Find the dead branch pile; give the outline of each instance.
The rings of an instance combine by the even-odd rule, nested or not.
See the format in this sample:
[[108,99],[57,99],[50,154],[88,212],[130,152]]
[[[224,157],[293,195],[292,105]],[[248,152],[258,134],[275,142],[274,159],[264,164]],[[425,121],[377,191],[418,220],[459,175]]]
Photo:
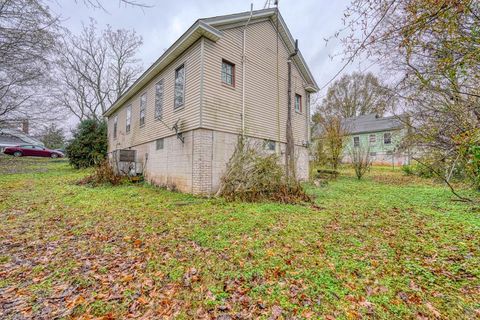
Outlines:
[[259,152],[259,148],[254,146],[244,139],[240,138],[236,148],[228,164],[225,172],[221,180],[221,184],[216,196],[221,196],[230,201],[244,201],[248,202],[273,201],[284,203],[293,203],[308,202],[311,200],[299,182],[295,180],[288,181],[285,172],[285,168],[279,162],[279,157],[275,154],[264,155]]
[[76,183],[79,185],[88,185],[94,187],[101,185],[109,184],[114,186],[119,184],[123,181],[123,177],[115,172],[113,168],[107,159],[106,159],[96,167],[94,172],[90,175],[83,178]]

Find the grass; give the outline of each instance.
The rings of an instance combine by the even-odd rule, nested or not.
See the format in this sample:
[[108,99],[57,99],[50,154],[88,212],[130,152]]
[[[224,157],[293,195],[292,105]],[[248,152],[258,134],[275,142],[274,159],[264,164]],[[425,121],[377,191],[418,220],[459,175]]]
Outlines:
[[[109,319],[142,316],[146,318],[212,318],[224,315],[239,318],[296,318],[354,319],[437,318],[472,319],[480,316],[480,211],[478,205],[456,202],[445,187],[428,180],[403,176],[399,170],[376,168],[359,182],[349,170],[344,170],[340,178],[321,188],[307,187],[315,197],[316,206],[298,205],[228,203],[220,199],[206,199],[159,189],[148,185],[127,184],[116,187],[105,186],[94,188],[76,185],[76,181],[88,174],[89,170],[73,170],[62,160],[0,158],[0,319],[13,319],[17,314],[37,318],[86,318],[93,316]],[[477,194],[464,190],[469,196],[478,198]]]

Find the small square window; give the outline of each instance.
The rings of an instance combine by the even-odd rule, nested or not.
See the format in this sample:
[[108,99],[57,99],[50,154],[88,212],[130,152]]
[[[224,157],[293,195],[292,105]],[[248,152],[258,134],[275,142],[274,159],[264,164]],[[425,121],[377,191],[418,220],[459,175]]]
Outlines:
[[225,60],[222,60],[222,82],[230,86],[234,87],[235,85],[235,65]]
[[373,157],[377,156],[376,155],[376,152],[370,152],[370,156]]
[[387,132],[388,133],[384,133],[384,144],[391,144],[391,133]]
[[164,139],[162,138],[158,139],[156,141],[156,150],[160,150],[164,148]]
[[265,140],[264,142],[264,146],[265,150],[272,151],[276,150],[275,149],[276,144],[275,141],[271,140]]
[[374,134],[370,134],[369,136],[369,140],[370,144],[375,144],[376,142],[376,135]]
[[296,94],[295,97],[295,110],[296,112],[300,112],[301,114],[302,110],[302,96],[298,94]]
[[354,147],[359,147],[360,145],[360,141],[359,137],[353,137]]

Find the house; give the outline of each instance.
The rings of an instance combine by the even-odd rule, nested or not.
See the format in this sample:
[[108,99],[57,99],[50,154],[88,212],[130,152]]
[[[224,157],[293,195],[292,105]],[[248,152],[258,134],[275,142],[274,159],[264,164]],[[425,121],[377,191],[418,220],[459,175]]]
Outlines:
[[349,151],[353,147],[364,147],[368,152],[373,164],[384,165],[402,165],[410,163],[410,157],[409,150],[402,147],[402,139],[407,135],[406,119],[401,116],[396,116],[382,117],[375,114],[369,114],[345,119],[342,123],[343,128],[349,133],[344,151],[344,162],[350,162]]
[[[199,194],[212,194],[218,189],[223,172],[236,146],[240,134],[264,147],[264,152],[276,152],[283,160],[286,143],[286,122],[288,109],[288,58],[295,50],[295,42],[278,10],[273,8],[197,20],[153,65],[149,67],[119,99],[105,112],[108,122],[109,155],[111,159],[118,160],[119,151],[132,150],[136,168],[143,173],[146,180],[157,185],[172,185],[181,191]],[[310,94],[317,91],[318,87],[302,55],[299,51],[292,59],[292,79],[291,83],[292,123],[295,144],[296,170],[298,179],[308,179],[308,161]]]
[[41,146],[45,145],[36,138],[32,137],[21,131],[16,129],[10,128],[0,128],[0,153],[7,147],[18,146],[16,145],[27,144]]

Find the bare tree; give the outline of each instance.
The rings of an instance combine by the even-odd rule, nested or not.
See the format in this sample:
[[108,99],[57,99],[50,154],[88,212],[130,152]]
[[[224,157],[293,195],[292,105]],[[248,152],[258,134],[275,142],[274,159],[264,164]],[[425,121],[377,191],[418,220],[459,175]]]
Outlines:
[[353,168],[354,168],[357,179],[360,180],[369,169],[370,169],[372,162],[370,155],[369,145],[361,145],[355,146],[356,145],[350,146],[348,151],[351,163]]
[[347,118],[372,113],[383,114],[386,109],[393,110],[393,102],[392,95],[374,74],[370,73],[365,74],[355,72],[351,74],[346,74],[332,84],[328,89],[326,96],[318,106],[316,112],[326,115],[337,116],[343,118]]
[[[480,131],[480,61],[480,36],[478,29],[480,22],[480,2],[471,0],[439,1],[352,0],[345,16],[346,29],[350,30],[342,39],[345,46],[345,56],[348,62],[363,55],[378,64],[386,75],[390,75],[395,82],[391,90],[405,107],[402,112],[407,114],[411,120],[409,124],[413,136],[411,140],[425,151],[437,155],[430,164],[453,163],[469,167],[472,162],[464,161],[461,150],[465,148],[463,144],[476,140],[463,138],[477,135]],[[480,170],[465,170],[472,173],[470,179],[478,181]],[[437,168],[434,172],[440,173],[451,171]]]
[[89,118],[98,119],[117,98],[130,86],[138,75],[141,69],[139,61],[134,57],[142,42],[141,38],[133,31],[120,29],[113,31],[109,25],[103,33],[98,31],[95,21],[91,20],[89,25],[84,25],[82,32],[79,36],[68,34],[64,37],[61,45],[57,48],[58,58],[57,68],[59,83],[55,95],[57,102],[81,120]]
[[28,118],[33,120],[47,117],[48,113],[47,102],[45,98],[45,84],[49,82],[48,78],[50,67],[51,49],[54,45],[58,22],[57,18],[52,15],[42,1],[28,0],[5,0],[0,2],[0,123]]
[[109,66],[113,82],[112,84],[114,91],[113,95],[109,95],[110,103],[113,103],[112,98],[115,100],[132,84],[141,71],[140,64],[140,60],[136,58],[137,51],[142,44],[142,40],[134,31],[122,29],[113,30],[109,25],[104,32],[104,37],[109,47],[108,56],[111,65]]

